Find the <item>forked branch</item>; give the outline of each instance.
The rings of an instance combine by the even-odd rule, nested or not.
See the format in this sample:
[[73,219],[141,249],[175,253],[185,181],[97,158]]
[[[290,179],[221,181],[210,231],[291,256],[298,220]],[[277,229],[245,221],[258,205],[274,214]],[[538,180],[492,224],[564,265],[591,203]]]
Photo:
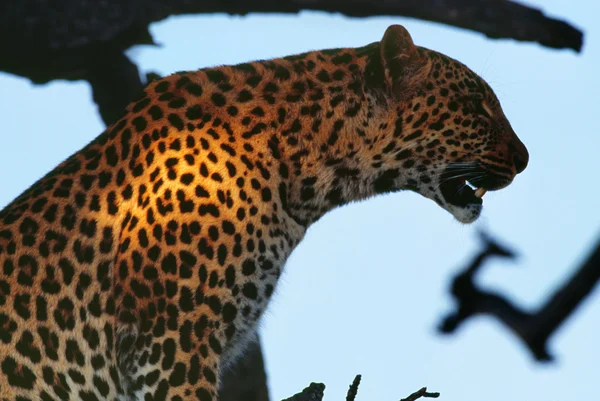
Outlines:
[[514,259],[516,255],[512,251],[502,246],[486,234],[480,233],[484,244],[484,249],[478,253],[470,265],[461,273],[454,277],[451,291],[457,302],[457,309],[443,319],[439,329],[444,334],[452,333],[467,319],[478,314],[486,314],[496,317],[523,341],[538,361],[550,361],[554,358],[547,352],[547,341],[560,325],[571,315],[597,284],[600,279],[600,243],[583,264],[564,285],[552,294],[548,301],[535,312],[526,311],[515,305],[503,295],[485,291],[475,286],[474,279],[485,261],[492,256]]

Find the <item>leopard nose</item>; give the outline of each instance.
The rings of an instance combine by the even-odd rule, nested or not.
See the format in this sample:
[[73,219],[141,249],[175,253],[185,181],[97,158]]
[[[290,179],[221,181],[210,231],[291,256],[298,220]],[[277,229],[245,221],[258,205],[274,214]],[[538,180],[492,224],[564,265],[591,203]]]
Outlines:
[[523,155],[518,155],[518,154],[514,156],[514,162],[517,173],[518,174],[525,170],[526,167],[528,163],[528,157],[527,153],[524,158]]
[[513,161],[517,174],[521,173],[527,166],[529,159],[529,154],[527,149],[517,136],[515,134],[513,141],[512,147],[513,153]]

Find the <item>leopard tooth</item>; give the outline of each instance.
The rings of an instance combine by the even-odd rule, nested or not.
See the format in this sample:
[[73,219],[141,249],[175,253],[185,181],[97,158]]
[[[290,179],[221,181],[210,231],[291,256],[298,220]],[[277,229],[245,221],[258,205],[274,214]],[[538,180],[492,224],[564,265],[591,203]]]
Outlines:
[[485,194],[488,191],[484,188],[479,188],[475,191],[474,195],[479,198],[482,198]]

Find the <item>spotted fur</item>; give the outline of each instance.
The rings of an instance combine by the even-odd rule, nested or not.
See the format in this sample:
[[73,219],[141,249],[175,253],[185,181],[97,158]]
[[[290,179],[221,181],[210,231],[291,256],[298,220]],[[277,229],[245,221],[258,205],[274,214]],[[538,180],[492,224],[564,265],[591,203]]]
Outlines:
[[123,118],[28,189],[0,212],[0,400],[215,400],[221,372],[253,336],[256,324],[272,295],[286,259],[302,239],[308,226],[334,207],[382,193],[410,188],[433,200],[465,223],[478,218],[481,204],[456,205],[465,189],[444,187],[461,175],[491,190],[505,186],[527,165],[528,153],[510,127],[491,88],[467,67],[437,52],[414,46],[408,33],[401,26],[391,26],[381,41],[359,48],[316,51],[279,59],[179,73],[151,83]]

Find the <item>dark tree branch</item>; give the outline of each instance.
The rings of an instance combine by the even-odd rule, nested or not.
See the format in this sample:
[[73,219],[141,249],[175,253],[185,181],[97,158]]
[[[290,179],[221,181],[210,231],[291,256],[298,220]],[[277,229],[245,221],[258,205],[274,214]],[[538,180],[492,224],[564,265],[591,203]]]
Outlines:
[[[244,355],[233,364],[230,368],[226,370],[222,376],[221,388],[219,389],[218,398],[219,401],[269,401],[269,396],[266,381],[266,376],[260,344],[257,337],[255,341],[251,342],[248,346]],[[124,341],[128,341],[127,346],[134,341],[134,336],[126,336]],[[315,386],[310,385],[311,390]],[[308,392],[307,389],[304,393]]]
[[346,401],[355,401],[358,392],[358,388],[360,384],[361,379],[361,375],[357,375],[350,386],[347,394]]
[[324,395],[325,385],[321,383],[312,383],[301,392],[289,398],[282,400],[283,401],[321,401]]
[[440,394],[440,393],[436,392],[432,393],[428,392],[426,387],[424,387],[412,394],[408,397],[400,401],[415,401],[421,398],[438,398]]
[[457,311],[447,316],[440,325],[439,330],[446,334],[454,332],[466,319],[478,314],[485,314],[494,316],[500,320],[524,342],[538,361],[550,361],[554,358],[547,352],[547,341],[556,330],[575,310],[600,280],[600,243],[587,260],[565,285],[557,290],[547,303],[534,313],[524,311],[501,295],[480,290],[474,283],[475,276],[487,258],[494,256],[515,259],[515,253],[497,244],[494,240],[482,233],[482,238],[486,247],[479,253],[465,271],[454,278],[451,291],[458,303]]
[[124,56],[124,51],[134,45],[153,43],[148,27],[150,23],[162,20],[172,15],[218,13],[245,15],[251,13],[297,13],[303,10],[311,10],[340,13],[351,17],[388,16],[404,16],[442,23],[483,33],[492,38],[511,38],[522,41],[536,42],[553,48],[570,48],[580,52],[584,33],[567,23],[547,17],[539,10],[506,0],[108,0],[101,1],[83,0],[21,0],[0,2],[0,70],[28,78],[34,83],[41,84],[57,79],[76,80],[82,79],[90,81],[103,120],[108,125],[115,121],[131,98],[127,96],[142,89],[143,84],[136,75],[138,69]]
[[[282,401],[322,401],[324,395],[325,385],[321,383],[312,383],[306,388],[302,392],[295,395]],[[427,387],[424,387],[406,398],[401,399],[400,401],[415,401],[422,398],[438,398],[441,393],[433,392],[435,393],[427,392]],[[356,401],[356,398],[361,378],[361,375],[357,375],[350,387],[345,401]]]
[[600,241],[598,241],[595,249],[588,257],[581,267],[575,273],[570,280],[566,281],[550,298],[547,303],[540,308],[536,315],[538,319],[538,324],[536,332],[530,335],[544,342],[573,312],[590,293],[596,286],[600,280]]
[[224,375],[218,398],[219,401],[269,401],[266,376],[260,343],[258,340],[249,345],[243,357],[235,363],[233,367],[227,371]]
[[95,56],[109,49],[122,51],[136,44],[153,43],[148,30],[149,24],[173,15],[217,13],[237,14],[262,13],[297,13],[303,10],[311,10],[340,13],[351,17],[388,16],[403,16],[432,21],[480,32],[492,38],[511,38],[522,41],[536,42],[553,48],[568,48],[581,51],[583,32],[563,21],[545,16],[540,10],[506,0],[168,0],[107,0],[103,1],[77,0],[22,0],[0,2],[0,70],[27,77],[38,84],[55,79],[82,79]]
[[136,64],[132,63],[122,52],[116,51],[106,57],[99,57],[95,62],[91,64],[87,74],[87,79],[92,88],[93,100],[97,104],[99,112],[104,122],[108,125],[118,120],[123,114],[126,108],[129,103],[143,87]]

